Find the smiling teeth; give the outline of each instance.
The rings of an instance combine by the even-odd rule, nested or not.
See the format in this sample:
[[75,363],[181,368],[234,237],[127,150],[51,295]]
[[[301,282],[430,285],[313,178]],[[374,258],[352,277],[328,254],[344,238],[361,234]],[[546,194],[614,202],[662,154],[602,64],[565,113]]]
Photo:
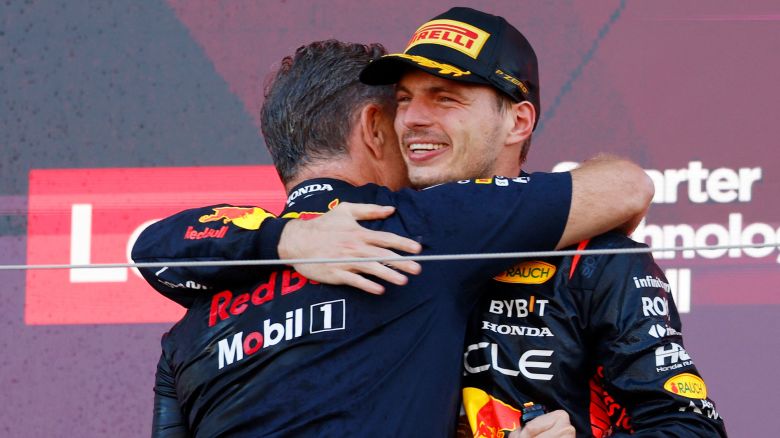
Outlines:
[[411,151],[431,151],[438,150],[446,146],[442,144],[422,143],[413,143],[408,146]]

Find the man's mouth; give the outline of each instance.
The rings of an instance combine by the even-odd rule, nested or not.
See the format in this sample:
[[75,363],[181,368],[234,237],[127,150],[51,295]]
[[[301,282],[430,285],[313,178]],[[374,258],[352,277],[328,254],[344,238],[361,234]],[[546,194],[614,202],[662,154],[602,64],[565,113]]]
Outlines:
[[406,131],[402,137],[402,144],[405,145],[405,154],[408,164],[425,165],[433,164],[437,157],[443,156],[452,150],[452,145],[445,134],[438,132],[420,130],[422,131]]
[[430,152],[439,150],[446,147],[447,145],[439,143],[412,143],[408,145],[408,149],[414,154],[422,154]]
[[414,163],[422,165],[445,153],[450,149],[450,145],[443,143],[430,143],[417,142],[413,143],[409,143],[407,147],[407,155],[410,166]]

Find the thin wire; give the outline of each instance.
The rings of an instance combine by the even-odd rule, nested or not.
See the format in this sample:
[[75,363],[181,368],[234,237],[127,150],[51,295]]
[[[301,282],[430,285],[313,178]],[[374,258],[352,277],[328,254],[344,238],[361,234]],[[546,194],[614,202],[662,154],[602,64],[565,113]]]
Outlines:
[[414,261],[452,261],[482,259],[527,258],[585,255],[631,254],[658,252],[699,251],[712,251],[738,249],[780,248],[780,245],[773,243],[755,244],[696,246],[682,246],[662,248],[654,248],[650,247],[572,250],[483,253],[433,255],[423,255],[353,258],[313,258],[254,260],[185,261],[175,262],[131,263],[70,264],[4,265],[0,265],[0,271],[7,270],[79,269],[126,268],[198,267],[239,266],[256,266],[279,265],[377,262]]

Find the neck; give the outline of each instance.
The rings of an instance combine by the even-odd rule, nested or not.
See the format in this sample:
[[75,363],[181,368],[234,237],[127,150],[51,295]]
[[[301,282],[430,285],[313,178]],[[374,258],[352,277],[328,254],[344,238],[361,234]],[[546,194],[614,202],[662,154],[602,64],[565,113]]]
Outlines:
[[514,144],[512,145],[505,145],[501,147],[501,150],[495,162],[492,175],[499,175],[508,177],[512,177],[520,175],[521,169],[520,157],[521,151],[521,144]]
[[362,170],[348,160],[342,159],[332,159],[332,161],[314,163],[303,167],[297,172],[296,176],[285,184],[285,189],[288,193],[299,184],[307,180],[319,178],[331,178],[341,180],[349,183],[355,186],[361,186],[370,183],[374,183],[378,182],[363,174]]
[[512,165],[512,164],[508,165],[505,163],[502,165],[498,165],[493,171],[490,175],[496,175],[508,177],[514,177],[520,175],[522,170],[520,165],[516,164]]

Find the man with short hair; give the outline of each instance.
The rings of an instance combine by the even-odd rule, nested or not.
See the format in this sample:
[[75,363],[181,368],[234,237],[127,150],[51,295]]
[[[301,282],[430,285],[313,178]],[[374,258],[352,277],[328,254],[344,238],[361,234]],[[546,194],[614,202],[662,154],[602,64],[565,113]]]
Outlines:
[[[515,431],[523,424],[522,408],[526,402],[567,411],[579,436],[617,436],[622,435],[725,436],[724,424],[708,395],[706,386],[683,345],[680,322],[668,282],[649,254],[541,258],[523,260],[501,274],[484,291],[470,323],[464,354],[464,398],[465,416],[475,437]],[[530,144],[530,133],[522,138],[503,135],[511,118],[534,127],[538,119],[540,99],[536,56],[523,35],[502,18],[466,8],[454,8],[418,27],[404,53],[385,56],[369,65],[360,76],[364,82],[377,85],[396,84],[397,112],[395,124],[413,186],[422,187],[456,179],[519,174]],[[645,247],[614,231],[579,243],[578,249],[640,249]]]
[[[475,436],[498,436],[498,431],[510,432],[522,426],[522,407],[528,402],[568,412],[578,436],[725,436],[725,430],[704,383],[683,345],[680,319],[673,302],[669,284],[649,253],[637,254],[538,258],[523,260],[496,277],[482,295],[470,322],[464,354],[463,398],[466,416]],[[539,83],[535,51],[521,33],[502,18],[467,8],[454,8],[419,26],[403,53],[388,55],[370,64],[360,75],[364,82],[381,86],[395,82],[398,105],[395,124],[413,186],[421,187],[461,178],[520,175],[530,144],[530,133],[522,140],[495,134],[505,128],[507,112],[535,127],[540,113]],[[639,249],[645,247],[614,231],[579,243],[578,249]]]
[[[164,336],[155,389],[154,436],[196,435],[267,436],[315,435],[452,436],[459,404],[460,357],[469,310],[477,300],[479,285],[508,266],[504,261],[486,260],[435,263],[400,287],[407,279],[385,265],[373,264],[358,270],[388,281],[383,296],[358,293],[352,288],[314,283],[289,268],[172,267],[140,271],[157,290],[189,308],[185,316]],[[257,207],[216,206],[185,211],[150,226],[141,234],[132,252],[136,262],[273,258],[286,255],[292,248],[274,242],[307,226],[304,220],[329,211],[361,210],[353,202],[394,206],[364,210],[365,242],[384,242],[392,249],[417,253],[420,245],[409,239],[392,238],[387,232],[419,240],[424,254],[550,249],[570,245],[586,237],[637,220],[652,198],[652,186],[640,168],[624,160],[605,157],[588,162],[570,173],[529,175],[521,178],[462,181],[418,191],[391,191],[375,182],[397,188],[406,180],[385,88],[362,85],[357,74],[382,51],[377,47],[326,41],[305,46],[283,62],[267,92],[263,112],[263,128],[268,146],[290,197],[280,220]],[[534,119],[507,112],[499,135],[521,142],[530,135]],[[208,228],[216,220],[228,232],[199,239],[181,239],[179,230]],[[417,272],[416,264],[393,262],[392,266],[410,273]],[[342,282],[362,286],[349,276]]]

